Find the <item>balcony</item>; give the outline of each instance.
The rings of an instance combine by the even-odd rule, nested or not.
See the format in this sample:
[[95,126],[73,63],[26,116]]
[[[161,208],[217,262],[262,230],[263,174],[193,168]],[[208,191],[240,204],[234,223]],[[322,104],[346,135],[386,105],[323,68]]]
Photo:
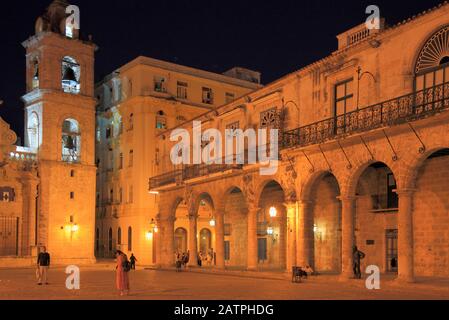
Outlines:
[[[319,144],[352,135],[390,126],[394,126],[427,118],[449,109],[449,82],[440,85],[373,105],[339,116],[331,118],[306,126],[281,133],[280,150],[305,147],[310,145]],[[178,185],[185,181],[210,175],[216,173],[223,173],[229,170],[242,169],[245,165],[203,165],[186,166],[182,169],[176,170],[150,179],[150,190],[154,190],[174,184]]]
[[193,180],[193,179],[207,176],[215,174],[226,173],[224,172],[235,170],[241,170],[243,167],[243,165],[235,164],[230,165],[226,164],[202,164],[198,165],[189,165],[185,166],[181,169],[175,170],[162,175],[151,178],[149,184],[150,190],[155,190],[162,187],[170,185],[178,185],[184,183],[182,182]]
[[434,87],[390,100],[361,109],[339,116],[327,119],[307,126],[284,132],[282,135],[281,148],[285,149],[303,147],[310,145],[322,143],[342,137],[385,127],[394,126],[427,118],[443,111],[449,109],[449,83],[445,83]]

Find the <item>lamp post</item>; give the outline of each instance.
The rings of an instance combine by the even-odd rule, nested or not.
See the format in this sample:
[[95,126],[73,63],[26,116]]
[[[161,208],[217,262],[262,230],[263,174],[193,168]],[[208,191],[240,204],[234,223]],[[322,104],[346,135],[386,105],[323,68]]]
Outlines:
[[288,104],[293,104],[297,110],[298,114],[297,125],[299,128],[300,124],[300,109],[297,103],[292,100],[285,102],[283,98],[282,101],[282,111],[283,113]]
[[362,68],[359,66],[357,70],[358,75],[357,90],[357,102],[356,109],[359,110],[360,91],[360,81],[362,80],[363,76],[368,75],[372,77],[375,83],[377,83],[376,77],[370,72],[367,71],[363,72],[362,73]]

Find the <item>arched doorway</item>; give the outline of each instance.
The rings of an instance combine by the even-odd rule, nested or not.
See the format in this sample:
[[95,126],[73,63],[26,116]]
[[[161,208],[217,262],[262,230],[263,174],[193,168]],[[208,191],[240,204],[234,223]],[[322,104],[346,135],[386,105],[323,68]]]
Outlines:
[[204,254],[205,254],[209,253],[212,248],[212,233],[209,229],[205,228],[200,231],[199,242],[199,251]]
[[310,192],[310,199],[312,203],[313,229],[314,236],[313,237],[313,254],[310,258],[310,263],[314,266],[316,271],[322,272],[341,273],[342,239],[342,212],[341,203],[339,199],[340,193],[340,188],[336,178],[331,172],[325,172],[318,177],[312,184]]
[[183,253],[187,252],[188,248],[188,244],[187,237],[188,233],[186,229],[182,228],[177,228],[175,231],[175,251],[179,253]]
[[362,270],[365,266],[372,265],[380,266],[382,272],[391,273],[398,273],[398,211],[399,203],[398,196],[396,192],[397,187],[396,178],[391,169],[385,163],[377,162],[368,166],[362,173],[357,182],[356,192],[357,200],[355,222],[355,243],[359,249],[366,254],[366,258],[362,262]]
[[215,260],[216,247],[215,245],[216,241],[215,234],[215,222],[216,220],[213,200],[209,194],[204,193],[200,195],[199,199],[197,215],[197,230],[199,230],[197,240],[197,245],[199,257],[202,261],[202,266],[209,265],[215,265]]
[[258,259],[260,267],[272,269],[286,269],[286,232],[287,222],[286,211],[284,206],[285,196],[283,189],[276,181],[269,181],[264,187],[260,196],[259,205],[260,209],[257,216]]
[[226,265],[235,268],[241,268],[246,269],[248,257],[248,221],[247,217],[248,211],[247,205],[242,191],[238,188],[234,188],[226,194],[224,201],[225,206],[224,211],[224,235],[225,249],[224,256]]

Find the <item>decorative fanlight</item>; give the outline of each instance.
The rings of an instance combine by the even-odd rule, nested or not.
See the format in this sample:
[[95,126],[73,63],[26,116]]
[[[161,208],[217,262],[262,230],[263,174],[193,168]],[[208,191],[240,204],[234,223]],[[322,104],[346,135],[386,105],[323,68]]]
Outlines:
[[442,64],[449,62],[449,25],[436,33],[427,41],[418,58],[415,70],[417,74],[428,69],[431,69],[439,66]]

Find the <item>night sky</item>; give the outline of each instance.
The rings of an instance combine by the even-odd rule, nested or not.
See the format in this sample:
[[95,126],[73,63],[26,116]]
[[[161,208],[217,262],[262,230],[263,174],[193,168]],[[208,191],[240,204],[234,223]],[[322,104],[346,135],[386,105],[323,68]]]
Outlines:
[[[261,71],[264,85],[325,56],[337,49],[336,35],[364,22],[367,17],[365,10],[368,5],[375,4],[380,7],[382,16],[386,18],[388,24],[393,24],[436,5],[442,2],[435,0],[379,0],[373,1],[297,0],[293,1],[269,0],[252,1],[246,0],[235,1],[231,0],[214,1],[190,0],[124,0],[74,0],[70,2],[79,6],[81,13],[81,34],[85,39],[90,33],[100,49],[96,56],[96,81],[140,55],[144,55],[193,67],[221,73],[235,66],[239,66]],[[23,104],[19,98],[25,93],[25,51],[21,43],[34,33],[34,25],[37,17],[43,13],[52,0],[0,1],[0,41],[1,55],[0,100],[6,101],[0,109],[0,116],[10,123],[19,136],[23,136]]]

